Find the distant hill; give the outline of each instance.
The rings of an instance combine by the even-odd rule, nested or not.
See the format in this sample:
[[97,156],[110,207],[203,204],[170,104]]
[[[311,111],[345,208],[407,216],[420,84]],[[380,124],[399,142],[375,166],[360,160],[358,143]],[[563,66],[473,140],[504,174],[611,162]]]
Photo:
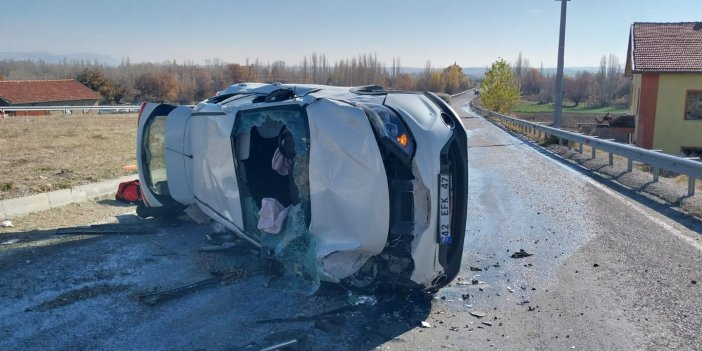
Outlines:
[[[463,72],[468,76],[481,79],[484,75],[485,71],[489,68],[487,67],[462,67]],[[564,67],[564,74],[569,76],[574,75],[578,72],[583,71],[593,72],[593,73],[598,71],[600,67]],[[408,67],[401,67],[401,72],[412,74],[418,74],[424,71],[424,68]],[[543,73],[547,75],[550,74],[556,75],[556,68],[543,68]]]
[[40,51],[34,52],[0,52],[0,60],[33,61],[37,61],[42,60],[48,63],[56,64],[61,62],[65,59],[70,62],[83,60],[91,62],[97,61],[101,64],[113,66],[120,64],[120,60],[108,55],[105,55],[93,53],[77,53],[65,54],[63,55]]

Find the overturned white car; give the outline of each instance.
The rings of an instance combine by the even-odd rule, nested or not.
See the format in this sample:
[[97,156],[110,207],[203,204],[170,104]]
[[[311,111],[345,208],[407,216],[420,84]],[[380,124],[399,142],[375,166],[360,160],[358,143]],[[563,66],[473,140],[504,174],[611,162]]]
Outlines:
[[263,254],[279,261],[287,274],[303,282],[305,291],[314,291],[323,280],[358,288],[371,288],[385,284],[435,291],[450,282],[457,274],[460,268],[466,221],[468,175],[466,134],[460,120],[452,109],[435,94],[384,90],[376,86],[353,88],[306,85],[245,83],[232,86],[194,107],[144,103],[139,116],[137,155],[142,192],[147,207],[139,210],[144,215],[178,213],[188,206],[194,206],[233,232],[260,248]]

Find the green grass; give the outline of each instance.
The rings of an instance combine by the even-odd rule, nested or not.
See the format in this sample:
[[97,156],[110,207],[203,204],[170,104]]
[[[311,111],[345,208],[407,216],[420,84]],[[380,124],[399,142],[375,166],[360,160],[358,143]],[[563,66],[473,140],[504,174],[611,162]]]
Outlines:
[[[601,107],[592,107],[581,104],[574,108],[566,106],[563,107],[563,112],[576,113],[585,113],[602,114],[611,113],[614,115],[627,114],[629,110],[625,108],[611,106]],[[554,110],[554,104],[540,104],[530,101],[522,101],[515,107],[514,112],[523,113],[552,113]]]

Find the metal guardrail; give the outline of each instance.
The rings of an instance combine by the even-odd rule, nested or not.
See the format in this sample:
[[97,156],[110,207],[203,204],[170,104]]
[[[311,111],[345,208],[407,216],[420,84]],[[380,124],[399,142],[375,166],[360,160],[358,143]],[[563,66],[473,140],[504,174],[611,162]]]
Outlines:
[[23,111],[54,111],[77,110],[102,110],[125,111],[137,111],[140,109],[140,105],[122,105],[110,106],[92,105],[90,106],[0,106],[0,112]]
[[653,181],[657,183],[661,169],[667,170],[688,176],[688,196],[694,196],[696,179],[702,179],[702,162],[694,161],[699,158],[684,158],[662,153],[658,151],[645,149],[595,137],[567,131],[536,123],[526,121],[484,109],[474,105],[471,100],[470,106],[474,109],[485,115],[493,116],[501,121],[518,127],[524,131],[553,136],[559,138],[559,144],[563,139],[579,144],[578,152],[583,153],[583,144],[592,147],[592,158],[596,157],[597,150],[608,152],[609,156],[609,165],[613,165],[613,155],[619,155],[628,159],[628,172],[632,171],[634,161],[646,164],[653,168]]

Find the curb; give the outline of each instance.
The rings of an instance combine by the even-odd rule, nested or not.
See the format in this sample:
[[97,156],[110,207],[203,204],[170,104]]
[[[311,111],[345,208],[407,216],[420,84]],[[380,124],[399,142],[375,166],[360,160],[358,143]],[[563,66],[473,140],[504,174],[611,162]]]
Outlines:
[[116,193],[118,184],[122,182],[132,180],[138,178],[138,174],[134,174],[100,182],[81,185],[68,189],[64,189],[30,196],[8,199],[0,201],[0,218],[9,219],[36,212],[43,211],[73,203],[85,201],[101,196],[112,193]]

